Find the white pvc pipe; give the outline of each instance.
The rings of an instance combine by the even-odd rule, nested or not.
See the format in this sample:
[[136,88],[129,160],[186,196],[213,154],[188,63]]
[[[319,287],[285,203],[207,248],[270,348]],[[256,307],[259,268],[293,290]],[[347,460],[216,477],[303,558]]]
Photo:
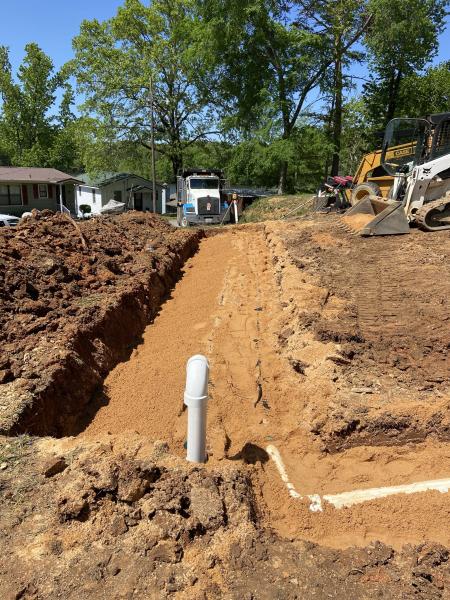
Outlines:
[[206,427],[207,413],[209,364],[206,357],[201,355],[195,355],[188,360],[186,370],[186,386],[184,396],[184,403],[188,408],[187,458],[191,462],[206,462]]

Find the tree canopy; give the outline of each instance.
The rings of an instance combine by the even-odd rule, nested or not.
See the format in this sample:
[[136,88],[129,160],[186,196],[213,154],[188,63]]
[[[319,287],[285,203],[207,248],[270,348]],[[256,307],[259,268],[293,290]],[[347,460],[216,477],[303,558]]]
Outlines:
[[[5,164],[54,166],[70,171],[131,171],[150,177],[151,169],[150,153],[152,133],[156,144],[156,177],[169,183],[183,166],[215,166],[223,168],[233,183],[277,188],[279,192],[312,190],[326,174],[352,173],[364,152],[373,150],[380,142],[379,134],[393,116],[420,116],[449,109],[450,81],[450,57],[439,64],[434,64],[450,0],[294,0],[289,3],[277,0],[125,0],[111,19],[83,21],[73,42],[74,58],[58,72],[50,59],[35,43],[27,44],[25,58],[15,74],[12,70],[7,49],[0,46],[0,160]],[[75,110],[73,81],[82,104]]]
[[[7,164],[34,166],[52,166],[63,169],[70,170],[76,167],[78,159],[74,127],[75,117],[72,112],[73,92],[63,72],[56,72],[51,59],[34,42],[25,46],[25,57],[15,77],[12,71],[8,50],[5,46],[0,46],[0,89],[1,105],[0,128],[0,144],[2,161]],[[62,95],[58,113],[57,100],[58,92]]]

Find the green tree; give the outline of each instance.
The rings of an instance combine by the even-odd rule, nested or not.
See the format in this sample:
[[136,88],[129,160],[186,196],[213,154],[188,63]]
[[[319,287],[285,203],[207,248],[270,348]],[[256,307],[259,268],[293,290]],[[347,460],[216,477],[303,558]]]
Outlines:
[[448,112],[450,105],[450,61],[446,61],[436,66],[428,68],[423,74],[414,73],[404,78],[400,86],[399,95],[399,105],[403,115],[413,117],[421,117],[431,113]]
[[159,150],[169,158],[174,176],[182,166],[184,150],[197,140],[209,134],[210,122],[207,110],[208,100],[196,87],[197,56],[193,49],[197,31],[190,0],[156,0],[147,6],[139,0],[126,0],[114,17],[101,23],[97,21],[83,21],[79,35],[74,40],[75,58],[72,65],[80,89],[86,96],[85,111],[98,119],[97,133],[103,135],[105,139],[128,140],[149,148],[152,105],[155,113],[155,127]]
[[[225,125],[238,130],[243,138],[249,137],[255,129],[266,128],[272,137],[282,140],[287,155],[280,154],[278,191],[283,194],[287,185],[290,147],[289,141],[293,135],[312,91],[329,81],[331,66],[339,63],[336,73],[340,77],[342,66],[356,41],[360,38],[370,21],[353,0],[341,0],[342,13],[333,9],[336,2],[314,1],[296,2],[293,6],[277,0],[202,0],[199,5],[205,29],[205,47],[212,69],[208,86],[213,90],[217,106],[221,107]],[[338,153],[340,130],[340,107],[335,112],[335,128]],[[338,26],[339,20],[350,8],[350,27]],[[339,80],[334,84],[342,90],[343,83]]]
[[55,101],[55,93],[59,85],[58,79],[53,75],[53,65],[51,61],[36,44],[28,44],[25,48],[25,58],[18,71],[17,82],[14,80],[7,47],[0,47],[0,91],[2,102],[1,132],[7,149],[12,161],[16,164],[39,164],[44,160],[46,152],[51,143],[52,133],[49,111]]
[[320,83],[321,90],[330,97],[330,108],[328,120],[328,128],[330,137],[332,141],[331,175],[337,175],[340,167],[341,141],[343,121],[344,94],[346,89],[351,87],[351,79],[346,74],[346,70],[356,61],[362,61],[363,57],[362,52],[354,50],[353,46],[370,24],[372,17],[367,11],[367,3],[359,0],[296,0],[303,14],[303,26],[312,33],[320,36],[323,42],[322,47],[323,61],[331,63]]
[[384,128],[390,119],[402,112],[402,108],[399,104],[401,84],[404,78],[420,72],[438,51],[438,35],[443,30],[448,0],[369,0],[369,9],[373,15],[372,25],[365,38],[365,43],[369,51],[369,64],[374,74],[370,83],[366,85],[364,90],[371,119],[375,126]]
[[[76,141],[68,127],[76,120],[70,109],[73,99],[73,94],[69,85],[61,73],[56,73],[51,59],[33,42],[25,46],[25,57],[14,78],[9,58],[8,48],[0,46],[0,94],[1,102],[0,131],[4,161],[14,165],[39,166],[51,166],[68,169],[72,167],[77,154]],[[55,108],[58,89],[65,89],[59,115],[55,116],[52,112]]]

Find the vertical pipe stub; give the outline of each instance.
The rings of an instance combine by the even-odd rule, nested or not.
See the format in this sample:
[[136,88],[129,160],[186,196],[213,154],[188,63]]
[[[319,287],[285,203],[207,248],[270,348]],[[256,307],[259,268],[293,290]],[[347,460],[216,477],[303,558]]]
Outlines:
[[207,414],[208,392],[209,365],[206,357],[202,355],[195,355],[188,360],[186,368],[186,386],[184,396],[184,403],[188,408],[187,460],[190,462],[206,462],[206,424]]

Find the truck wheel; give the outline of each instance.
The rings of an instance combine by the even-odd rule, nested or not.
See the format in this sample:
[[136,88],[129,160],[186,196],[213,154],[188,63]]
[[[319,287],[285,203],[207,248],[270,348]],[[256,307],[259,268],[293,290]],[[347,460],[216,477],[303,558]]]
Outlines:
[[356,185],[352,190],[351,193],[351,202],[352,206],[358,203],[367,197],[374,196],[382,196],[381,190],[377,184],[370,182],[367,182]]

